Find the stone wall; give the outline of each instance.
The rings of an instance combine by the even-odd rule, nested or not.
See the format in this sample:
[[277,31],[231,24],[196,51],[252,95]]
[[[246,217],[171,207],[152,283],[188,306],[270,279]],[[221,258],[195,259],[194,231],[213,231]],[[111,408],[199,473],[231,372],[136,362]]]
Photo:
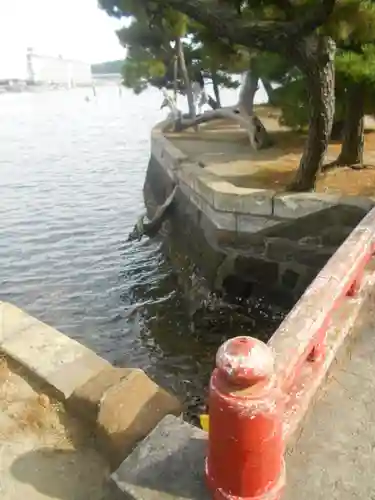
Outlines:
[[295,193],[279,194],[271,190],[240,188],[207,171],[198,164],[193,162],[170,142],[163,133],[168,124],[163,123],[153,129],[151,158],[149,163],[144,190],[144,196],[150,215],[157,205],[162,204],[175,184],[179,186],[171,219],[171,238],[179,252],[190,257],[198,271],[207,281],[208,288],[215,292],[226,292],[236,295],[248,295],[257,291],[277,292],[278,297],[292,301],[296,300],[335,251],[361,219],[375,203],[369,199],[336,196],[312,193]]

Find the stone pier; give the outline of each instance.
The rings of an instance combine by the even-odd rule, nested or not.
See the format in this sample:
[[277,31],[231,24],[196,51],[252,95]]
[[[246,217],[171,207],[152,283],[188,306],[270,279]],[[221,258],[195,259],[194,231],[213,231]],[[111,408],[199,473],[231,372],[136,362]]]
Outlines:
[[[163,203],[175,185],[179,187],[170,219],[169,230],[173,248],[171,252],[172,260],[177,253],[188,257],[199,275],[206,279],[208,289],[215,292],[247,296],[259,291],[274,292],[276,296],[293,304],[299,297],[342,242],[374,204],[373,199],[320,193],[284,193],[276,190],[251,187],[255,174],[261,175],[261,167],[254,165],[252,180],[244,183],[243,162],[252,154],[248,147],[239,142],[227,140],[224,149],[219,137],[215,143],[215,134],[220,135],[220,126],[207,125],[206,135],[210,140],[194,139],[194,133],[185,134],[174,134],[169,131],[171,124],[167,121],[157,125],[151,132],[151,155],[144,188],[144,196],[150,217],[154,214],[157,206]],[[235,154],[238,161],[233,161]]]

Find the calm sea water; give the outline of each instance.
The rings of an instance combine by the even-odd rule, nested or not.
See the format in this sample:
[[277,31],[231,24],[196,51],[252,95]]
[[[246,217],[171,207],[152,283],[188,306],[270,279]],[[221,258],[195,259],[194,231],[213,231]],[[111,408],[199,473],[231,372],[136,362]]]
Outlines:
[[[97,97],[87,103],[88,90],[60,91],[32,94],[9,94],[0,96],[0,299],[10,301],[81,342],[117,365],[139,367],[164,386],[178,393],[187,403],[189,410],[194,413],[202,403],[218,345],[228,336],[249,328],[220,321],[223,315],[231,315],[230,310],[222,312],[218,321],[219,327],[208,326],[192,331],[175,275],[161,252],[160,241],[126,242],[127,236],[143,209],[142,188],[148,160],[150,127],[163,116],[158,109],[161,101],[159,91],[149,91],[138,98],[124,89],[120,97],[117,87],[97,88]],[[248,315],[256,319],[251,329],[254,334],[273,331],[283,313],[271,309],[269,304],[255,303],[249,308]]]

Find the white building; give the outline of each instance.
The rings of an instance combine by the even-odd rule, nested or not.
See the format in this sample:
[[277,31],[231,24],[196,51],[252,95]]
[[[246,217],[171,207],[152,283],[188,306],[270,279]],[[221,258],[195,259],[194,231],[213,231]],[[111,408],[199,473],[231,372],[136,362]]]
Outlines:
[[0,84],[6,84],[10,82],[24,82],[30,84],[44,84],[70,87],[91,85],[92,81],[91,69],[91,65],[87,63],[79,61],[65,59],[61,57],[46,56],[35,53],[31,48],[26,51],[13,51],[9,54],[3,52],[0,55]]
[[83,85],[88,85],[92,83],[91,65],[87,63],[79,61],[66,59],[59,57],[44,56],[33,52],[32,49],[28,49],[27,56],[27,69],[28,79],[30,83],[37,84],[43,83],[61,85],[71,87]]

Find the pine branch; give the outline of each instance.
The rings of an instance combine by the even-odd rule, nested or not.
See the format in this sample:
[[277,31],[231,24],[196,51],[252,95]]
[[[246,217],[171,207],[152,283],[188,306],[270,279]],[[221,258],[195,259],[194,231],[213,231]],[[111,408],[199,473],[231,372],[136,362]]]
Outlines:
[[[170,7],[185,14],[197,22],[207,27],[219,38],[247,47],[279,53],[283,47],[287,50],[287,46],[304,36],[308,35],[325,22],[332,12],[337,0],[320,0],[318,5],[311,6],[305,16],[301,16],[287,21],[269,21],[265,20],[249,21],[242,19],[235,10],[222,4],[217,0],[159,0],[158,7]],[[155,7],[155,0],[138,0],[146,8]]]

